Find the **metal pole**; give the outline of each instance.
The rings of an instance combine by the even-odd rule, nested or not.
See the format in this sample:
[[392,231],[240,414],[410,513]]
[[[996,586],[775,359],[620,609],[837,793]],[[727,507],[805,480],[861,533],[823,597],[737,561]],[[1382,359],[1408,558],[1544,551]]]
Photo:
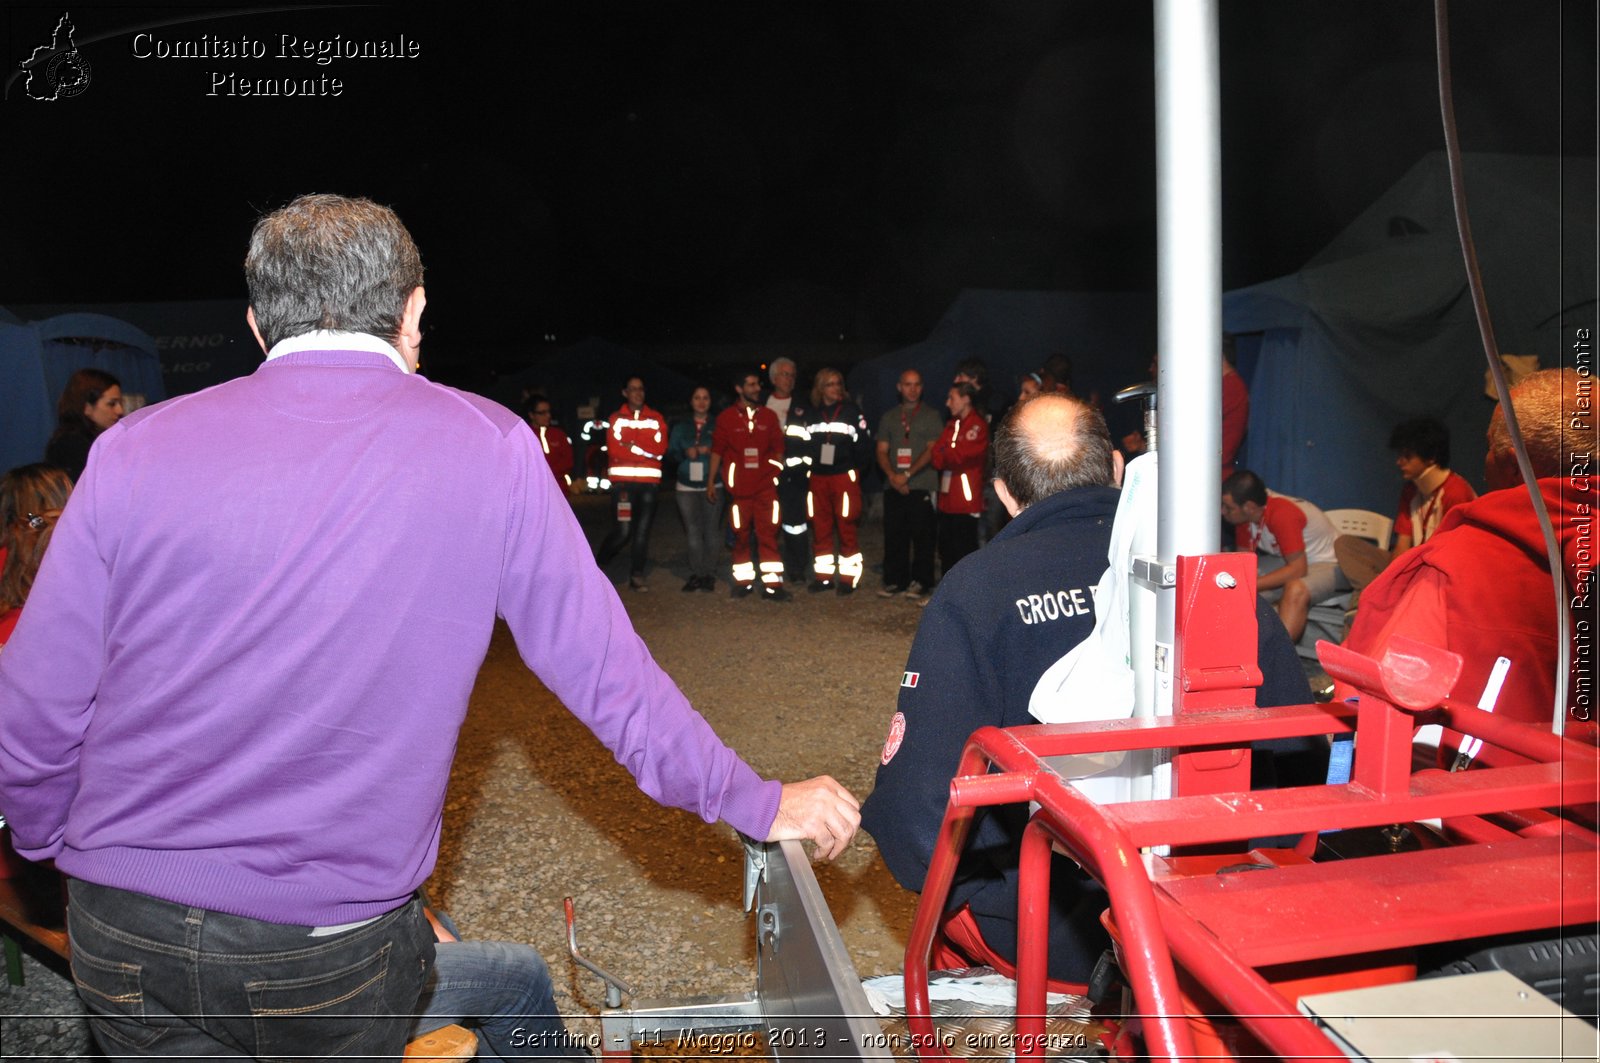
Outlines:
[[[1215,553],[1219,547],[1221,417],[1220,138],[1217,11],[1215,0],[1154,0],[1157,159],[1158,313],[1158,402],[1162,418],[1155,559],[1144,558],[1145,586],[1153,588],[1155,608],[1153,652],[1136,647],[1138,716],[1166,716],[1173,712],[1177,556]],[[1133,796],[1163,798],[1172,795],[1171,761],[1164,751],[1153,751],[1148,774],[1136,777]],[[1152,665],[1138,668],[1149,651]]]
[[[1219,543],[1220,505],[1221,389],[1220,169],[1217,12],[1215,0],[1155,0],[1157,145],[1158,315],[1158,392],[1162,437],[1157,549],[1162,566],[1173,565],[1177,556],[1216,553]],[[1159,597],[1157,644],[1172,647],[1175,622],[1175,592],[1168,587]],[[1170,713],[1170,701],[1156,713]]]

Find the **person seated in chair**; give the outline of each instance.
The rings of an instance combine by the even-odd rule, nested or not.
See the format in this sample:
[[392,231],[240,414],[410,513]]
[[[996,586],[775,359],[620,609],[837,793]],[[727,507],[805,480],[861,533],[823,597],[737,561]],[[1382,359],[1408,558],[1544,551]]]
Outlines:
[[1311,502],[1270,491],[1260,476],[1249,470],[1239,470],[1222,481],[1222,517],[1235,528],[1236,548],[1258,554],[1259,573],[1257,588],[1262,597],[1276,605],[1277,612],[1292,642],[1297,642],[1304,633],[1310,607],[1351,588],[1339,568],[1334,549],[1336,531],[1326,515]]
[[1404,421],[1393,429],[1388,446],[1397,452],[1396,465],[1405,483],[1401,491],[1397,515],[1393,524],[1394,544],[1386,550],[1358,536],[1342,535],[1335,540],[1335,551],[1340,568],[1355,590],[1346,609],[1354,612],[1360,591],[1401,554],[1431,538],[1450,509],[1477,497],[1476,491],[1462,476],[1450,470],[1450,441],[1448,429],[1434,418],[1422,417]]

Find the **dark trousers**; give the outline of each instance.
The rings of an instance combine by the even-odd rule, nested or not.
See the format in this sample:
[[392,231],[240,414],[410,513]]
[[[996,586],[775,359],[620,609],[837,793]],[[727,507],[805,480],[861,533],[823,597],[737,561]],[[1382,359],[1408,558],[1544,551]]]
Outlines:
[[170,1056],[258,1058],[360,1056],[398,1059],[403,1053],[434,954],[434,939],[418,898],[360,927],[324,937],[311,937],[309,927],[271,923],[168,902],[142,894],[74,880],[69,883],[69,924],[73,978],[90,1014],[90,1026],[103,1053],[113,1059]]
[[809,475],[802,466],[800,471],[786,470],[780,479],[777,487],[780,515],[779,544],[780,556],[789,577],[803,581],[813,564],[808,542],[810,518],[807,505],[809,486]]
[[940,513],[938,524],[939,555],[942,578],[964,557],[978,549],[978,535],[980,514],[962,514]]
[[[623,483],[612,486],[613,522],[607,535],[596,552],[596,563],[603,567],[625,547],[631,544],[630,576],[643,576],[648,558],[648,542],[657,502],[658,485]],[[617,519],[616,508],[625,497],[631,503],[631,519],[625,522]]]
[[904,495],[890,488],[884,492],[884,538],[883,583],[889,587],[903,588],[913,581],[929,589],[934,585],[934,558],[936,514],[932,505],[929,490],[913,490]]

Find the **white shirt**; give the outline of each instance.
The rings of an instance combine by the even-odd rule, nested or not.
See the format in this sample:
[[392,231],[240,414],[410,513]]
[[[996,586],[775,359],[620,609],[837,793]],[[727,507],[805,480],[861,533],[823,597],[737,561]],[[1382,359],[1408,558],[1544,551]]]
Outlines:
[[311,350],[357,350],[386,355],[402,370],[408,373],[413,371],[393,345],[377,336],[360,332],[333,330],[314,330],[278,342],[267,353],[265,358],[269,361],[287,354]]

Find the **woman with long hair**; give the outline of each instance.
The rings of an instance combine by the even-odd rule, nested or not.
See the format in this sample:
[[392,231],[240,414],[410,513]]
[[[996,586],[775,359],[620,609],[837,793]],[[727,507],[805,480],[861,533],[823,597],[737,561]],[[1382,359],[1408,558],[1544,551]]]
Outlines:
[[72,482],[61,469],[46,464],[33,464],[13,469],[0,478],[0,647],[8,640],[27,598],[55,524],[72,489]]
[[124,414],[124,401],[120,380],[108,373],[94,368],[83,368],[75,372],[69,380],[58,402],[58,425],[47,446],[44,462],[65,469],[74,483],[80,478],[86,464],[90,447],[99,434],[117,423]]

